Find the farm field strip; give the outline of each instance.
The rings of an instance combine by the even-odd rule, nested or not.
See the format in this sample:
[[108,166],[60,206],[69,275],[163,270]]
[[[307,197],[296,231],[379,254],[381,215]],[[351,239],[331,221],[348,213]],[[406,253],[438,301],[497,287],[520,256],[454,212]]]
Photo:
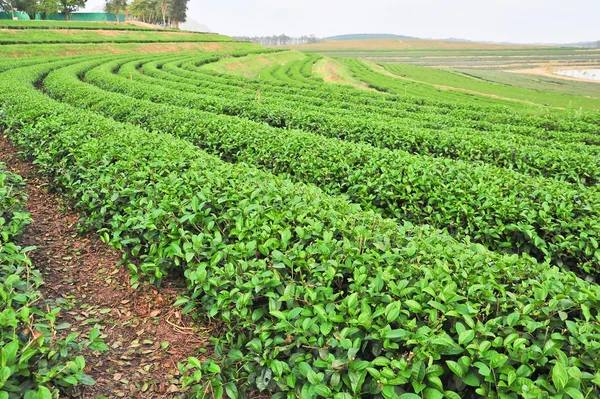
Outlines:
[[[478,70],[466,69],[454,69],[453,71],[460,74],[486,82],[496,83],[505,85],[525,88],[541,92],[543,91],[562,94],[591,97],[596,99],[600,99],[600,84],[596,85],[590,85],[589,82],[582,82],[563,79],[557,76],[556,77],[528,74],[517,74],[506,71]],[[553,70],[554,66],[548,69]]]
[[[284,82],[280,82],[273,78],[268,73],[265,74],[266,78],[271,78],[269,82],[271,84],[279,86],[283,90],[289,90],[289,85],[290,81]],[[199,68],[195,68],[193,64],[187,63],[181,66],[185,69],[192,70],[196,72],[210,73],[210,71],[205,70],[203,67]],[[434,104],[440,106],[443,104],[434,100],[426,100],[420,99],[424,103],[421,105],[425,105]],[[357,94],[355,90],[348,90],[348,88],[340,88],[339,90],[347,94]],[[382,98],[380,95],[373,95],[368,98],[373,99],[380,101],[382,100],[386,101],[386,98]],[[446,103],[442,106],[450,107],[454,104]],[[232,74],[227,74],[225,79],[230,79]],[[411,97],[410,101],[414,104],[416,99]],[[392,101],[397,101],[400,96],[396,96]],[[369,93],[361,93],[361,97],[364,96]],[[237,79],[241,79],[245,77],[237,76]],[[267,68],[264,72],[270,72]],[[251,79],[245,78],[249,81],[253,81]],[[305,87],[306,90],[310,89],[309,87]],[[220,76],[224,76],[224,74],[220,74]],[[310,86],[315,86],[314,84]]]
[[401,54],[370,54],[342,53],[338,54],[332,53],[321,53],[324,55],[349,59],[357,58],[378,63],[399,63],[426,66],[441,67],[458,67],[488,70],[494,70],[508,68],[527,68],[551,65],[560,66],[597,65],[600,61],[600,54],[580,54],[564,56],[559,56],[551,55],[539,57],[496,57],[492,56],[487,58],[486,57],[453,55],[446,57],[442,56],[420,57],[412,57]]
[[[462,237],[467,235],[493,249],[530,253],[540,258],[547,256],[555,262],[589,272],[597,268],[600,253],[597,249],[598,204],[600,197],[595,191],[582,190],[568,184],[528,176],[487,166],[418,156],[329,139],[294,130],[284,132],[261,124],[199,111],[190,103],[191,109],[153,103],[107,92],[78,80],[77,76],[86,76],[86,81],[104,86],[110,90],[116,87],[130,88],[124,92],[141,94],[145,90],[139,83],[104,72],[115,70],[125,60],[98,65],[101,61],[88,62],[50,73],[44,81],[44,88],[49,95],[79,107],[85,107],[121,121],[137,124],[149,130],[170,133],[190,140],[195,144],[232,162],[249,162],[302,181],[311,182],[334,194],[345,193],[351,200],[369,208],[378,209],[383,215],[419,223],[428,223],[448,230]],[[168,92],[147,90],[154,99],[165,99]]]
[[[0,75],[9,85],[0,86],[1,122],[18,144],[39,163],[88,216],[86,225],[97,230],[113,244],[142,260],[134,271],[157,281],[174,269],[183,268],[190,290],[189,304],[231,327],[221,339],[222,373],[210,380],[214,388],[231,392],[251,387],[283,394],[332,397],[336,392],[349,396],[382,394],[387,398],[415,392],[454,398],[465,392],[519,394],[525,389],[533,395],[565,393],[574,390],[596,395],[599,350],[597,318],[600,287],[528,257],[498,255],[426,227],[396,224],[309,186],[289,181],[247,166],[227,164],[195,148],[186,141],[119,123],[50,99],[33,87],[47,73],[56,77],[67,72],[56,64],[19,68]],[[191,360],[183,380],[200,391],[205,388],[191,375],[201,365]],[[581,378],[548,383],[567,370]]]
[[[8,59],[0,60],[0,72],[8,71],[9,70],[38,64],[40,61],[40,59],[35,57],[25,57],[21,58]],[[44,57],[43,59],[45,63],[58,63],[61,65],[67,65],[70,63],[75,63],[81,60],[88,60],[93,59],[98,57],[98,55],[84,55],[80,56],[72,56],[67,59],[63,57],[56,56]]]
[[[261,103],[269,103],[274,100],[308,104],[319,107],[327,106],[327,108],[345,110],[349,109],[371,113],[377,111],[393,117],[410,118],[412,113],[432,107],[399,100],[391,102],[381,98],[363,98],[357,101],[352,101],[350,95],[343,92],[335,93],[323,89],[323,86],[296,85],[293,89],[282,85],[276,81],[265,81],[263,72],[260,81],[248,81],[229,76],[207,74],[202,71],[193,72],[179,68],[176,64],[189,64],[189,62],[168,62],[158,65],[155,61],[140,65],[144,75],[156,77],[162,80],[185,84],[188,89],[217,92],[227,88],[235,87],[236,93],[249,101],[257,99],[257,88],[261,86]],[[419,119],[431,119],[433,113],[423,113]],[[217,59],[203,59],[202,62],[211,62]],[[438,114],[446,111],[438,109]]]
[[519,100],[536,102],[542,104],[546,103],[555,106],[576,108],[583,106],[588,110],[600,109],[600,99],[591,99],[579,96],[566,95],[537,91],[487,82],[457,73],[450,71],[431,68],[425,68],[417,66],[392,64],[382,64],[385,70],[401,77],[406,77],[417,81],[434,85],[441,85],[442,83],[446,86],[471,90],[499,96],[514,98]]
[[[351,58],[357,58],[375,62],[411,64],[415,65],[448,67],[452,66],[468,68],[476,70],[483,69],[493,69],[510,67],[520,68],[552,64],[559,65],[581,65],[598,64],[600,60],[600,50],[596,49],[564,48],[547,48],[503,49],[499,48],[491,49],[397,49],[392,48],[362,49],[349,50],[345,49],[331,50],[323,50],[299,48],[303,51],[309,51],[330,57]],[[369,41],[362,41],[363,45]]]
[[356,76],[364,80],[371,87],[381,91],[386,91],[398,94],[410,95],[416,97],[435,98],[443,101],[472,102],[476,102],[485,105],[499,106],[503,104],[519,109],[528,109],[531,105],[520,103],[511,103],[505,100],[497,98],[492,98],[454,90],[444,89],[425,83],[412,80],[404,79],[400,77],[396,78],[388,71],[378,66],[382,71],[377,71],[363,61],[355,59],[344,59],[340,61],[345,63]]
[[475,70],[488,69],[515,68],[528,68],[551,64],[560,65],[583,65],[598,64],[600,60],[600,50],[591,48],[524,46],[520,47],[503,45],[493,45],[482,43],[470,43],[446,42],[431,40],[414,40],[410,42],[394,40],[359,40],[351,42],[339,41],[305,45],[292,46],[288,48],[339,58],[365,59],[374,62],[411,64],[416,65],[446,67],[461,67]]
[[[197,76],[197,80],[172,75],[166,71],[169,64],[181,63],[181,61],[159,63],[154,61],[150,63],[137,62],[120,69],[119,74],[140,80],[148,84],[153,84],[174,89],[184,89],[188,92],[196,92],[202,94],[208,94],[219,97],[229,97],[233,102],[237,99],[250,102],[256,99],[256,92],[254,87],[243,87],[234,83],[241,83],[234,80],[219,83],[213,82],[211,77],[205,77]],[[595,153],[597,148],[589,142],[597,143],[600,135],[590,134],[577,134],[562,132],[550,132],[546,130],[539,130],[529,127],[526,134],[532,135],[537,139],[571,142],[572,147],[564,147]],[[265,93],[264,103],[276,104],[282,104],[295,107],[299,106],[298,102],[302,100],[303,96],[271,92],[271,87],[264,85],[260,87]],[[378,109],[382,112],[386,110],[372,106],[359,104],[355,107],[351,107],[353,111],[364,109],[364,114],[357,113],[366,117]],[[320,107],[326,104],[324,100],[315,98],[313,102],[307,98],[303,102]],[[334,102],[328,101],[327,104],[333,108],[338,108],[347,113],[342,102]],[[404,120],[412,113],[405,112],[392,114]],[[209,62],[219,57],[208,57],[204,61]],[[401,123],[400,119],[388,119],[397,123]],[[133,72],[138,69],[143,76]],[[231,90],[232,83],[236,86],[235,90]],[[535,141],[543,146],[547,143]],[[584,145],[580,142],[585,142],[591,145]],[[274,97],[278,101],[273,101]]]
[[[310,98],[317,97],[321,99],[326,99],[338,101],[347,101],[353,104],[357,103],[373,105],[382,104],[389,106],[392,104],[401,107],[422,107],[431,106],[432,102],[426,101],[416,102],[412,99],[404,99],[398,96],[383,96],[373,93],[362,93],[357,101],[356,97],[357,91],[343,90],[347,88],[341,87],[337,91],[325,90],[315,90],[315,85],[309,86],[304,84],[291,86],[277,81],[269,81],[268,83],[272,90],[283,93],[301,95]],[[265,83],[255,79],[243,79],[236,76],[233,81],[231,74],[224,74],[208,73],[193,62],[186,62],[177,67],[165,63],[164,68],[170,67],[169,72],[174,74],[180,77],[189,78],[197,80],[199,76],[206,74],[210,75],[212,79],[229,84],[233,84],[240,87],[245,87],[251,84]],[[456,108],[451,104],[444,104],[436,103],[436,106],[451,109]]]

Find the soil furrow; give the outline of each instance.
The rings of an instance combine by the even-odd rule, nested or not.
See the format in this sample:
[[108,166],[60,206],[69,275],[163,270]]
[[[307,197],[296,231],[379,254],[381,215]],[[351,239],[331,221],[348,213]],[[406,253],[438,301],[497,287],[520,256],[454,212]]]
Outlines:
[[86,351],[87,373],[96,380],[96,386],[77,389],[69,395],[78,398],[159,398],[177,397],[182,393],[177,367],[179,361],[206,350],[208,330],[197,327],[191,319],[172,306],[177,297],[185,290],[181,280],[167,280],[159,287],[143,283],[135,290],[130,287],[128,273],[123,265],[117,265],[122,255],[100,241],[95,234],[81,234],[78,229],[79,214],[69,207],[52,189],[51,181],[40,175],[33,163],[21,159],[16,148],[11,145],[7,137],[2,135],[0,139],[0,161],[6,163],[8,169],[19,174],[26,179],[27,209],[33,220],[21,239],[21,246],[36,246],[37,248],[29,254],[35,267],[43,273],[45,284],[41,288],[44,298],[65,303],[60,315],[61,323],[71,323],[62,333],[79,332],[85,336],[95,326],[100,328],[110,349],[105,352]]

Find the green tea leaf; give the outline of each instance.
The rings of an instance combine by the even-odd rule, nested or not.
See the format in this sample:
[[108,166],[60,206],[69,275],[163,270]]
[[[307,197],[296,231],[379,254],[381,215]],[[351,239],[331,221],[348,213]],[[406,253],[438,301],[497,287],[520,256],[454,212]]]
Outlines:
[[552,380],[554,385],[559,391],[565,388],[569,380],[567,371],[563,365],[559,362],[557,362],[552,369]]

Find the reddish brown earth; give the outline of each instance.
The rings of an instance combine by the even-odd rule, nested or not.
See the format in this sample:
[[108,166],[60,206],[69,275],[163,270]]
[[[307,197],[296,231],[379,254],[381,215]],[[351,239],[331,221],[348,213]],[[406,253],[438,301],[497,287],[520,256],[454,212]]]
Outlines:
[[72,325],[62,333],[78,332],[85,337],[94,326],[99,327],[110,350],[106,352],[87,351],[84,355],[87,363],[86,372],[96,380],[96,386],[75,389],[70,395],[77,398],[162,398],[178,397],[182,391],[176,364],[190,356],[199,356],[199,351],[207,346],[208,331],[195,326],[191,319],[172,306],[178,295],[183,293],[182,281],[165,281],[160,287],[142,283],[136,291],[130,287],[128,273],[123,266],[116,266],[122,255],[100,241],[95,234],[78,234],[77,223],[81,215],[74,211],[57,195],[50,192],[50,182],[39,174],[36,167],[18,157],[18,153],[5,136],[0,135],[0,161],[6,163],[8,169],[19,174],[26,179],[27,208],[34,222],[26,229],[20,245],[38,247],[29,254],[34,266],[43,273],[45,283],[41,290],[45,298],[57,299],[61,297],[74,305],[68,310],[63,310],[60,315],[61,323],[66,322]]

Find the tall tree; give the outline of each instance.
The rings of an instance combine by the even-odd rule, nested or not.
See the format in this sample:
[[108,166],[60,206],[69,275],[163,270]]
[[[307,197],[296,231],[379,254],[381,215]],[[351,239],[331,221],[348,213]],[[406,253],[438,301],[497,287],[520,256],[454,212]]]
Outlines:
[[118,22],[119,22],[119,18],[118,14],[122,13],[123,12],[127,9],[127,0],[106,0],[105,3],[104,10],[105,12],[110,14],[114,14],[117,21]]
[[69,20],[70,19],[70,15],[71,13],[76,11],[81,7],[85,7],[87,0],[59,0],[60,7],[63,11],[65,15],[65,20]]
[[28,15],[30,19],[34,20],[37,10],[37,4],[35,0],[14,0],[13,3],[14,8],[19,11],[24,12]]
[[57,14],[59,10],[60,6],[59,5],[58,0],[38,0],[37,5],[38,3],[37,11],[41,16],[41,20],[46,20],[48,15]]
[[0,10],[2,10],[8,13],[12,13],[12,17],[14,20],[14,14],[16,7],[16,0],[0,0]]
[[13,7],[12,5],[12,1],[8,0],[0,0],[0,10],[5,12],[9,12],[11,11]]
[[166,24],[166,17],[168,9],[168,0],[161,0],[160,3],[161,11],[162,15],[162,19],[163,25],[164,27]]
[[175,28],[179,28],[179,24],[186,21],[187,13],[187,5],[190,0],[169,0],[169,15],[172,22]]
[[160,6],[160,0],[134,0],[128,5],[127,9],[130,15],[134,17],[143,22],[150,23],[158,23],[159,18],[161,13]]

